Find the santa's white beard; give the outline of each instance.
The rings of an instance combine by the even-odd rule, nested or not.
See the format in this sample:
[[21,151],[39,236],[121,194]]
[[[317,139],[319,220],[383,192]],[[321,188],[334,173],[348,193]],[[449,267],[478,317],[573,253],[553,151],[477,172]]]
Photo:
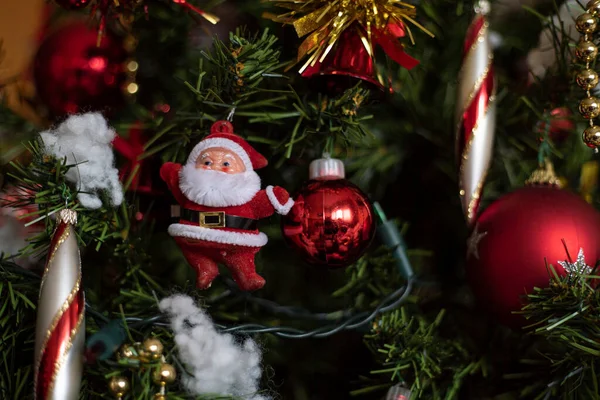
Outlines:
[[188,164],[183,166],[180,172],[179,186],[183,194],[190,200],[198,204],[213,207],[217,207],[236,206],[245,204],[251,200],[260,189],[261,182],[259,176],[253,171],[247,171],[242,173],[230,174],[218,171],[200,169],[196,169],[194,164]]

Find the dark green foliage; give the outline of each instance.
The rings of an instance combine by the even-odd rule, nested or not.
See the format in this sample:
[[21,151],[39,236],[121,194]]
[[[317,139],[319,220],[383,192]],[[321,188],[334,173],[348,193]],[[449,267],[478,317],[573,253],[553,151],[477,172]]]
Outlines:
[[294,153],[301,154],[303,149],[311,148],[311,154],[318,155],[315,149],[334,153],[336,143],[346,146],[359,144],[368,134],[363,122],[371,117],[363,114],[361,106],[367,101],[368,91],[359,85],[331,98],[323,94],[307,92],[305,82],[299,82],[298,89],[293,83],[297,80],[283,74],[284,63],[277,50],[278,38],[266,30],[260,35],[254,35],[239,31],[231,34],[227,43],[215,37],[211,51],[202,51],[196,79],[184,82],[191,94],[186,101],[187,106],[178,111],[175,120],[167,122],[157,128],[157,134],[148,141],[146,157],[161,151],[163,159],[180,159],[186,155],[185,147],[193,144],[207,133],[211,123],[219,119],[232,118],[237,133],[246,137],[250,142],[268,144],[275,153],[283,153],[283,161]]
[[379,360],[383,368],[372,371],[372,374],[389,376],[390,380],[401,383],[410,388],[416,398],[457,399],[465,378],[473,374],[481,374],[481,362],[473,361],[473,356],[461,341],[454,337],[444,337],[439,330],[446,312],[442,309],[432,321],[418,314],[412,315],[406,306],[384,315],[374,326],[371,334],[365,336],[367,344]]
[[522,377],[534,382],[524,387],[523,392],[539,393],[540,399],[549,394],[562,399],[599,399],[600,361],[600,292],[595,288],[598,277],[593,271],[589,276],[586,272],[574,272],[566,276],[558,276],[550,265],[549,270],[553,278],[547,288],[537,288],[528,296],[529,302],[523,309],[524,316],[535,322],[530,325],[531,334],[538,338],[539,342],[522,362],[527,365],[531,365],[531,373]]
[[8,400],[32,399],[31,383],[33,379],[33,373],[35,312],[38,293],[38,288],[40,280],[38,276],[10,262],[0,259],[0,371],[0,398]]

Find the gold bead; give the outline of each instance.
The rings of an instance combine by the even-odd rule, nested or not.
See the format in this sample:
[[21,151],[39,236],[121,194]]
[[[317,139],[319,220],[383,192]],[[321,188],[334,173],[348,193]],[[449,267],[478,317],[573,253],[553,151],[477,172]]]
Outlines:
[[169,364],[163,363],[158,368],[154,370],[153,375],[153,381],[157,384],[169,384],[174,382],[176,378],[176,371],[173,366]]
[[123,376],[113,376],[109,382],[109,389],[116,397],[121,397],[130,390],[130,386],[129,382],[127,378]]
[[139,88],[139,86],[138,84],[134,82],[130,82],[125,86],[125,90],[127,94],[132,95],[138,92]]
[[593,61],[596,57],[598,53],[598,48],[593,42],[589,41],[580,41],[577,45],[575,49],[575,54],[580,60],[584,62],[588,62]]
[[145,356],[149,356],[150,359],[156,360],[160,358],[163,352],[164,347],[160,340],[153,338],[148,338],[143,342],[142,346],[142,350]]
[[584,13],[579,16],[576,20],[576,26],[577,30],[581,33],[591,33],[595,31],[597,27],[597,23],[596,19],[592,14],[588,13]]
[[581,88],[585,90],[589,90],[597,86],[599,81],[599,77],[595,70],[589,69],[584,69],[578,73],[576,79],[577,83]]
[[153,400],[166,400],[166,396],[162,394],[158,393],[156,393],[153,398]]
[[600,12],[600,1],[598,0],[592,0],[588,2],[586,6],[587,11],[594,16],[598,15]]
[[127,62],[126,67],[129,72],[134,72],[138,70],[139,66],[138,62],[134,60],[131,60]]
[[600,126],[590,126],[585,129],[583,135],[583,140],[588,147],[595,148],[600,147]]
[[593,96],[581,100],[579,107],[579,111],[584,118],[589,119],[597,118],[600,113],[600,100]]
[[137,354],[134,347],[132,345],[126,344],[119,349],[118,355],[119,359],[132,359],[136,358]]

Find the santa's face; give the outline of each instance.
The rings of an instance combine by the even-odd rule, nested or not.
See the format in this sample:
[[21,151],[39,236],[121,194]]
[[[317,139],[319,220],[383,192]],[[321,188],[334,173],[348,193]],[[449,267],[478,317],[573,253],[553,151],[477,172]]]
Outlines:
[[224,172],[230,174],[234,174],[247,171],[241,157],[229,150],[221,147],[216,147],[214,148],[209,148],[201,152],[196,161],[195,168],[200,169],[218,171]]
[[210,148],[203,151],[196,160],[185,165],[181,168],[179,185],[182,192],[187,198],[195,203],[211,207],[226,207],[243,205],[250,201],[260,189],[261,182],[259,176],[252,170],[247,170],[241,158],[231,151],[224,148]]

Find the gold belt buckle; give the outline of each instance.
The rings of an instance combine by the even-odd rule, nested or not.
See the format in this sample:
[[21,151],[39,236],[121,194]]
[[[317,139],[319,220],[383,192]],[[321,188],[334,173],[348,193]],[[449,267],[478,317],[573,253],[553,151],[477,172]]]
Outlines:
[[218,212],[199,212],[199,226],[207,228],[221,228],[226,227],[225,212],[220,211]]

